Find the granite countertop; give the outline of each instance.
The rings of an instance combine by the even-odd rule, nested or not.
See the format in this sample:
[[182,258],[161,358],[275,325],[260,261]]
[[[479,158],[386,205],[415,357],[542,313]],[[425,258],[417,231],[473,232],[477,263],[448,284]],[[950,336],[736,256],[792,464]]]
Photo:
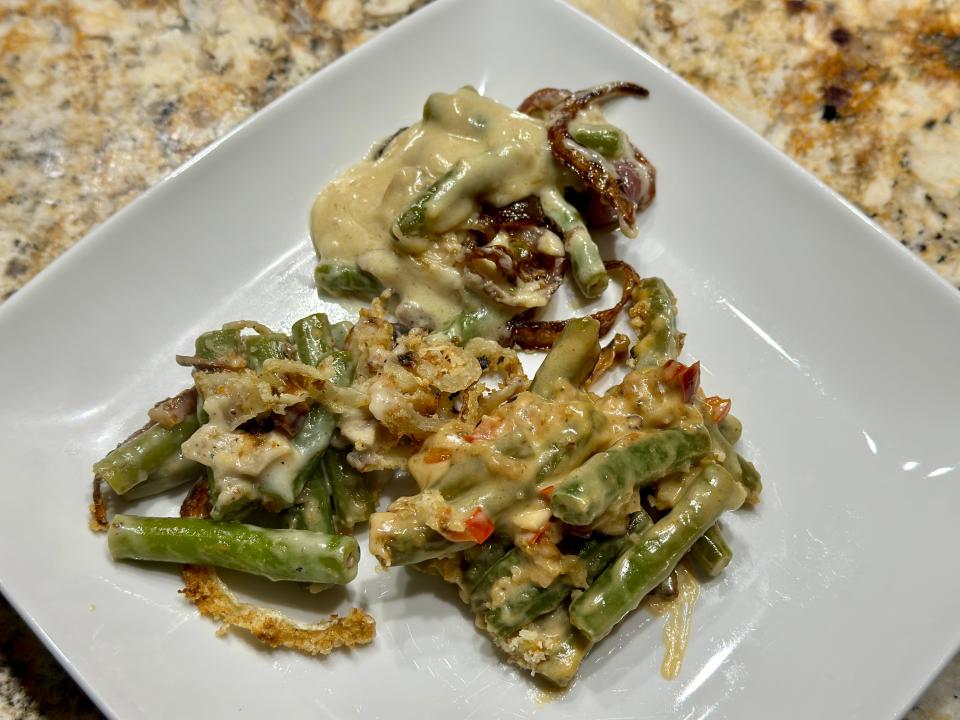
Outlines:
[[[296,84],[422,4],[414,0],[228,0],[224,2],[119,0],[9,0],[0,9],[0,297],[5,300],[70,245],[234,125]],[[960,5],[950,0],[756,0],[676,1],[574,0],[575,4],[683,76],[862,209],[954,286],[960,287]],[[0,717],[98,717],[97,711],[5,603],[0,600]],[[909,715],[910,720],[960,720],[960,657],[946,669]]]

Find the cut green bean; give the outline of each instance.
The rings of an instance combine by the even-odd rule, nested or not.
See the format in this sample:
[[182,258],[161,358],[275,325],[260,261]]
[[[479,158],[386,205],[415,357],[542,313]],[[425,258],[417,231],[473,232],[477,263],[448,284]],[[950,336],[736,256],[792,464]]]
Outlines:
[[458,315],[443,332],[451,338],[458,338],[461,345],[476,337],[495,337],[503,327],[508,318],[503,312],[478,300],[477,306],[471,310],[465,310]]
[[398,218],[392,226],[392,233],[397,242],[406,252],[417,254],[424,252],[430,244],[422,236],[427,233],[427,205],[436,195],[445,193],[462,178],[466,165],[461,161],[456,164],[418,197]]
[[690,556],[697,567],[710,577],[716,577],[728,566],[732,559],[733,554],[722,532],[715,524],[707,530],[705,534],[694,543],[690,550]]
[[258,372],[262,369],[263,364],[269,359],[281,359],[289,357],[291,352],[291,347],[289,339],[286,335],[278,333],[272,333],[268,335],[254,335],[242,338],[248,367]]
[[740,420],[729,412],[718,424],[719,430],[728,443],[734,445],[738,442],[742,435],[742,424]]
[[370,521],[370,550],[385,567],[413,564],[427,560],[451,555],[471,547],[474,543],[453,543],[429,527],[416,523],[415,519],[406,518],[391,512],[371,514]]
[[317,313],[301,319],[293,324],[291,333],[300,361],[308,365],[317,366],[334,348],[334,341],[330,324],[326,315],[322,313]]
[[[531,581],[522,581],[518,587],[512,587],[500,604],[490,609],[485,618],[488,629],[501,636],[508,635],[540,616],[552,611],[562,603],[576,587],[568,583],[568,577],[563,576],[547,587],[541,587]],[[632,519],[630,531],[627,535],[586,540],[578,555],[586,571],[587,584],[591,583],[620,553],[631,542],[636,542],[653,523],[648,514],[642,510]],[[523,557],[520,562],[532,562]],[[520,578],[524,575],[521,567]]]
[[589,149],[595,150],[605,157],[612,158],[619,154],[621,138],[621,134],[618,129],[610,125],[584,124],[571,128],[571,135],[575,142]]
[[203,333],[195,340],[195,356],[210,360],[214,360],[223,358],[242,352],[241,329],[222,329]]
[[124,499],[133,500],[160,494],[174,488],[199,479],[205,473],[206,467],[194,461],[184,458],[182,452],[178,450],[175,454],[169,457],[156,469],[149,474],[147,479],[124,494]]
[[752,462],[746,460],[743,456],[737,455],[741,471],[741,482],[747,491],[747,502],[752,505],[758,503],[762,487],[761,476]]
[[605,637],[624,616],[636,608],[646,595],[655,589],[667,578],[690,548],[717,520],[724,511],[737,508],[743,498],[743,490],[737,481],[718,464],[706,465],[684,492],[669,513],[646,532],[640,542],[625,549],[613,564],[602,573],[593,584],[570,604],[571,622],[595,643]]
[[335,297],[354,297],[362,299],[371,299],[382,293],[383,287],[380,281],[371,274],[354,265],[342,262],[333,262],[321,261],[317,266],[314,273],[315,283],[320,294]]
[[[269,468],[258,480],[258,489],[263,495],[265,506],[279,509],[291,506],[314,472],[314,468],[327,448],[335,431],[338,415],[322,405],[313,405],[307,412],[300,428],[291,440],[298,453],[299,463],[289,468]],[[349,352],[337,351],[330,356],[334,370],[331,381],[344,387],[352,382],[355,364]]]
[[530,387],[531,391],[546,398],[551,398],[556,391],[558,382],[565,380],[575,387],[579,387],[586,379],[594,368],[600,352],[599,339],[599,323],[592,317],[575,318],[569,321],[538,369]]
[[269,529],[238,523],[226,523],[194,518],[159,518],[118,515],[113,518],[108,531],[108,546],[114,560],[129,559],[218,566],[275,579],[316,583],[346,584],[356,576],[360,549],[353,538],[301,530]]
[[[567,606],[561,606],[527,625],[522,630],[528,631],[515,639],[522,650],[518,653],[513,647],[513,639],[501,640],[500,644],[508,653],[512,661],[546,679],[559,687],[566,687],[573,680],[580,665],[592,646],[591,641],[571,624]],[[533,652],[524,654],[524,634],[536,645],[530,648]],[[537,658],[536,662],[527,658]]]
[[347,337],[353,328],[353,323],[349,321],[341,321],[330,326],[330,331],[335,349],[341,350],[345,349]]
[[551,507],[555,516],[572,525],[590,525],[611,505],[637,488],[645,486],[669,474],[680,470],[709,451],[711,445],[709,432],[702,425],[686,429],[674,428],[652,431],[639,436],[628,444],[619,446],[593,456],[581,466],[573,471],[557,485],[551,499]]
[[357,524],[366,522],[375,509],[374,495],[367,486],[361,474],[349,465],[343,453],[328,448],[323,458],[324,467],[332,494],[334,511],[338,526],[349,533]]
[[185,419],[174,427],[168,429],[156,424],[123,443],[92,466],[94,474],[109,485],[116,493],[121,495],[126,493],[136,486],[148,480],[150,474],[157,470],[169,459],[176,456],[181,446],[199,427],[199,421],[195,415]]
[[502,558],[510,550],[510,546],[495,539],[491,539],[483,544],[472,546],[463,551],[463,561],[465,566],[463,573],[463,586],[466,593],[471,593],[476,585],[491,567]]
[[651,277],[642,279],[635,290],[635,307],[638,311],[642,324],[638,332],[638,340],[631,349],[631,354],[638,368],[662,366],[667,360],[675,359],[680,351],[679,335],[676,322],[677,310],[675,295],[661,278]]
[[328,475],[322,462],[315,462],[310,465],[305,484],[296,498],[296,505],[286,510],[287,525],[290,529],[305,530],[332,534],[336,532],[333,510],[331,489]]
[[595,298],[601,295],[609,283],[609,277],[597,247],[577,210],[565,200],[557,188],[550,188],[540,192],[540,199],[545,215],[557,225],[562,232],[566,251],[571,263],[573,276],[581,292],[588,298]]

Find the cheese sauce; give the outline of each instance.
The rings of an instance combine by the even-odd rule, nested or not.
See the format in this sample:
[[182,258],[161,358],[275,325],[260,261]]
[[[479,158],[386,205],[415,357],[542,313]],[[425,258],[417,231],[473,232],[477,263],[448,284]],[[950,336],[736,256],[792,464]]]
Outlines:
[[436,328],[446,327],[465,307],[468,296],[462,280],[463,232],[447,232],[417,255],[403,251],[390,231],[393,223],[420,195],[458,162],[468,163],[473,171],[469,198],[459,194],[440,203],[427,204],[426,213],[437,232],[454,229],[476,211],[478,198],[498,207],[522,199],[556,183],[556,170],[543,123],[484,97],[471,88],[463,88],[451,94],[436,93],[427,99],[423,119],[398,134],[377,157],[363,160],[326,186],[316,198],[311,214],[311,236],[320,260],[353,263],[378,278],[384,286],[394,289],[402,300],[396,314],[411,323]]

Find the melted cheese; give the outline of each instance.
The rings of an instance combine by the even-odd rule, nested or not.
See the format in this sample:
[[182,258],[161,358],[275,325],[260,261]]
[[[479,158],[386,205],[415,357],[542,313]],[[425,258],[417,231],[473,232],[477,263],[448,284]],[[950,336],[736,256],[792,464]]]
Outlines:
[[557,169],[552,157],[543,123],[484,97],[471,88],[463,88],[452,94],[433,94],[426,103],[423,119],[397,135],[377,158],[363,160],[326,186],[316,199],[311,214],[311,237],[321,260],[352,262],[398,292],[402,301],[397,315],[411,317],[433,327],[446,327],[464,308],[467,297],[462,278],[462,237],[456,233],[444,235],[420,254],[404,253],[390,231],[394,221],[420,195],[459,161],[472,167],[469,191],[426,206],[426,215],[438,232],[455,228],[476,211],[478,198],[499,206],[522,199],[555,182]]

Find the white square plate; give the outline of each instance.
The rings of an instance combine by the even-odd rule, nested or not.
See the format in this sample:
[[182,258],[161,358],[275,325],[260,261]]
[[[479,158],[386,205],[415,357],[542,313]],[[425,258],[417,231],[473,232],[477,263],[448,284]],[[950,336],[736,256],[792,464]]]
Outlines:
[[[960,643],[955,527],[960,498],[957,402],[960,397],[960,296],[842,200],[662,67],[576,12],[550,0],[473,2],[451,0],[427,8],[297,88],[104,224],[0,309],[4,501],[0,506],[0,575],[5,593],[106,712],[121,717],[403,717],[560,717],[895,718]],[[322,307],[313,291],[306,216],[315,192],[376,140],[416,117],[428,92],[470,84],[508,104],[545,85],[578,88],[613,79],[635,80],[651,89],[650,100],[612,103],[610,112],[660,170],[657,201],[642,217],[638,241],[618,240],[617,251],[644,273],[664,276],[679,296],[687,355],[703,359],[707,389],[731,396],[746,427],[745,448],[764,474],[767,488],[758,511],[737,513],[729,522],[736,560],[722,578],[704,587],[682,673],[673,683],[659,677],[661,622],[641,610],[589,656],[573,689],[544,707],[532,682],[499,660],[446,587],[403,570],[376,574],[369,555],[339,605],[363,604],[379,621],[375,645],[321,659],[264,650],[236,634],[222,639],[180,596],[177,570],[111,563],[103,540],[85,528],[91,464],[140,423],[147,406],[188,382],[172,355],[189,349],[198,332],[241,317],[281,326]],[[330,599],[275,589],[271,597],[303,617],[332,610]],[[171,513],[176,501],[166,497],[151,509]]]

